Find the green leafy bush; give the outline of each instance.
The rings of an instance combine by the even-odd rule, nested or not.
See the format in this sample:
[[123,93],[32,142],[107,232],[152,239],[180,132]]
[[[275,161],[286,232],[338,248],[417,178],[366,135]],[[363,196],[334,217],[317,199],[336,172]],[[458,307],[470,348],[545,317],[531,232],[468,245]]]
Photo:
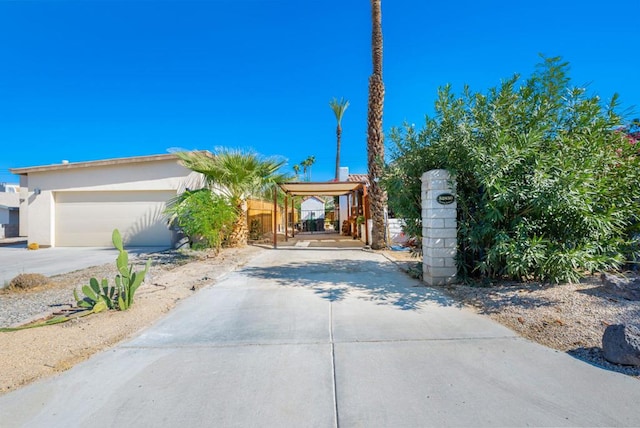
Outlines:
[[638,146],[620,128],[624,119],[616,112],[617,96],[606,106],[602,106],[599,97],[587,95],[585,88],[572,88],[567,65],[558,58],[544,60],[530,79],[522,83],[517,75],[485,93],[474,93],[467,86],[461,96],[455,96],[448,86],[439,90],[435,117],[427,117],[425,126],[419,130],[407,124],[392,131],[391,138],[395,145],[384,182],[390,197],[390,205],[396,214],[406,219],[406,233],[420,237],[420,176],[434,167],[448,169],[456,176],[458,209],[458,271],[461,276],[545,280],[558,282],[578,280],[583,272],[616,268],[626,261],[638,220],[638,203],[640,199]]
[[233,206],[222,196],[214,194],[207,188],[193,191],[186,191],[169,203],[166,213],[171,216],[172,220],[189,238],[194,248],[212,248],[219,249],[231,231],[238,214]]

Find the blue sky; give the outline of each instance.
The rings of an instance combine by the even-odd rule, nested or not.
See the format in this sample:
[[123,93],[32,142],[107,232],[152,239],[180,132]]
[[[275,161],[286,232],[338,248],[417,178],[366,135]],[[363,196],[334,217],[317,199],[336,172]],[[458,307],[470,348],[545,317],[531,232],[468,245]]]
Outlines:
[[[335,166],[335,118],[327,103],[334,97],[345,97],[351,104],[343,118],[342,164],[357,173],[366,173],[366,126],[368,78],[371,72],[370,35],[370,1],[363,0],[60,1],[0,1],[0,182],[17,182],[9,168],[120,157],[166,153],[169,148],[212,149],[217,146],[252,148],[265,155],[282,155],[292,165],[314,154],[313,181],[331,180]],[[466,82],[474,91],[484,90],[517,73],[528,76],[540,60],[538,54],[561,57],[570,62],[573,84],[587,87],[606,101],[617,91],[624,107],[640,115],[640,35],[635,22],[640,13],[640,1],[484,1],[431,2],[424,0],[382,0],[385,96],[384,131],[405,121],[421,126],[425,114],[431,114],[438,87],[450,82],[458,92]]]

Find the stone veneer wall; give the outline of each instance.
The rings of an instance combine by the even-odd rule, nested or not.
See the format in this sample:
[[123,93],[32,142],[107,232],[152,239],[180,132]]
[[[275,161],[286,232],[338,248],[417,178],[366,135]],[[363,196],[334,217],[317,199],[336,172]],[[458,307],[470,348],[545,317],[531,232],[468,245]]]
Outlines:
[[457,245],[457,222],[456,218],[457,206],[455,199],[451,202],[447,203],[455,193],[455,184],[451,179],[449,172],[445,170],[432,170],[422,174],[422,186],[421,191],[422,213],[423,280],[428,285],[443,285],[455,282],[457,270],[455,260]]

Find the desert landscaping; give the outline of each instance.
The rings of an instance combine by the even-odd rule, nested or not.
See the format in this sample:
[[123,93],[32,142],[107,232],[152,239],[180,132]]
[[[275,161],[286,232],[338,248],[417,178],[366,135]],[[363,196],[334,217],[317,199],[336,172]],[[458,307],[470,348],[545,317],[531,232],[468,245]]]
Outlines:
[[[0,374],[0,393],[4,394],[36,380],[65,370],[97,353],[135,335],[158,320],[181,301],[195,295],[202,287],[215,287],[216,281],[233,270],[240,268],[265,249],[258,246],[249,246],[239,249],[223,249],[219,254],[203,251],[173,251],[156,254],[146,281],[137,293],[135,305],[128,311],[108,311],[54,325],[0,334],[0,358],[4,367]],[[573,356],[590,364],[640,379],[640,367],[611,364],[603,358],[601,348],[603,332],[608,325],[633,322],[640,317],[640,303],[607,293],[596,276],[577,284],[546,285],[537,283],[501,283],[482,287],[457,284],[440,289],[461,306],[465,306],[506,326],[528,339]],[[86,284],[89,278],[112,277],[115,273],[115,264],[106,264],[51,277],[48,285],[27,290],[5,290],[0,293],[0,327],[14,326],[38,320],[75,302],[72,293],[73,288]],[[417,262],[405,252],[381,251],[384,256],[404,271]]]
[[[0,359],[3,363],[0,375],[0,393],[5,393],[40,378],[69,369],[73,365],[134,335],[160,318],[175,306],[178,302],[195,294],[200,288],[213,285],[217,279],[245,264],[253,256],[262,250],[258,247],[249,246],[241,249],[226,249],[216,256],[214,252],[169,252],[156,254],[146,280],[136,295],[136,301],[130,310],[104,312],[73,320],[60,324],[0,334]],[[88,283],[89,278],[113,278],[116,273],[115,263],[110,263],[51,277],[51,284],[28,290],[0,290],[0,326],[4,327],[37,321],[70,304],[76,304],[71,290]]]

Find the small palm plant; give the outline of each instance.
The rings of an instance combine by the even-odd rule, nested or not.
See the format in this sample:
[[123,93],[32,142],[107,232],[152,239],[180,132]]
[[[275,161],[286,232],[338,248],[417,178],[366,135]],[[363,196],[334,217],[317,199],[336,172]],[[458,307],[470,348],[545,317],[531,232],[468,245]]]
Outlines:
[[186,167],[204,175],[211,189],[215,189],[227,198],[230,204],[236,209],[237,217],[227,241],[229,247],[238,247],[246,245],[249,233],[247,221],[247,200],[251,197],[264,197],[273,190],[276,183],[287,181],[289,176],[278,172],[287,162],[276,158],[266,158],[254,152],[237,149],[217,148],[214,154],[198,151],[176,153]]

